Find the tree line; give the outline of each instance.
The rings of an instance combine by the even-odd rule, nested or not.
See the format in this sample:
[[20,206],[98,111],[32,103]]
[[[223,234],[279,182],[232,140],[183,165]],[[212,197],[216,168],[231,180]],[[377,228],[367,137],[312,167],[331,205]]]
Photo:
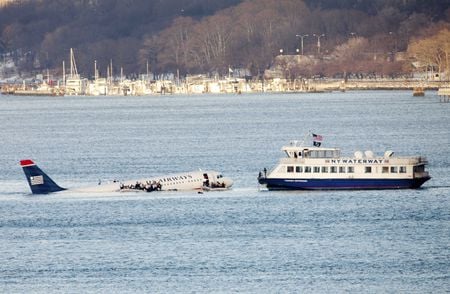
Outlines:
[[450,20],[450,10],[444,0],[375,0],[371,1],[349,0],[338,1],[322,0],[150,0],[43,0],[26,2],[0,9],[0,52],[20,52],[27,57],[21,59],[20,66],[25,70],[59,69],[63,60],[67,61],[70,47],[75,49],[79,71],[85,76],[93,75],[93,64],[95,59],[102,74],[106,75],[106,67],[113,61],[115,73],[121,66],[126,73],[144,73],[148,64],[152,72],[160,73],[171,72],[180,74],[211,73],[226,74],[230,68],[246,68],[255,76],[276,63],[276,56],[300,54],[300,48],[308,56],[312,56],[317,60],[305,66],[289,69],[289,75],[311,76],[316,75],[344,75],[354,73],[394,74],[408,72],[408,68],[404,62],[397,62],[395,57],[400,51],[415,54],[418,41],[427,39],[448,27]]

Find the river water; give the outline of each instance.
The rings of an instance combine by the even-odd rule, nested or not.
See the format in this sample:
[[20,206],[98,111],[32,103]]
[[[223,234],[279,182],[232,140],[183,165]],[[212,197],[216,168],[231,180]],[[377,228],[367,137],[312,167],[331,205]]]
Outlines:
[[[450,291],[450,103],[440,103],[436,93],[427,92],[425,97],[413,97],[410,91],[369,91],[340,93],[225,95],[132,97],[22,97],[0,96],[0,293],[57,293],[245,292],[262,293],[337,292],[372,292],[437,293]],[[340,147],[347,156],[358,150],[371,150],[378,154],[391,149],[398,155],[422,155],[428,157],[431,179],[419,190],[363,191],[260,191],[256,178],[260,169],[273,167],[283,155],[279,148],[291,140],[302,140],[309,131],[322,135],[324,146]],[[127,179],[200,169],[218,170],[234,179],[233,190],[200,194],[188,192],[84,194],[72,192],[41,196],[31,195],[18,161],[31,158],[61,186],[71,188],[98,184],[98,180]]]

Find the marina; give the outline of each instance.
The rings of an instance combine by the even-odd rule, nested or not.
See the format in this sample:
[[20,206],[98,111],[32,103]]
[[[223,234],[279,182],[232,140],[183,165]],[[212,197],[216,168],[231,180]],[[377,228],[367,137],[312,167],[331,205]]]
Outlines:
[[[181,81],[158,79],[149,79],[145,77],[138,79],[128,79],[123,77],[107,78],[98,77],[92,80],[79,77],[69,78],[55,82],[50,86],[46,82],[38,83],[0,83],[0,94],[6,95],[29,96],[141,96],[168,95],[229,94],[274,93],[314,93],[355,91],[366,90],[413,90],[413,96],[424,96],[427,91],[433,93],[449,84],[444,81],[426,81],[410,79],[375,79],[349,80],[345,82],[339,79],[301,79],[291,80],[278,78],[261,80],[249,80],[242,77],[217,77],[195,76]],[[416,85],[424,85],[419,87]]]
[[[70,63],[67,75],[64,61],[62,68],[62,76],[51,76],[47,70],[47,78],[27,80],[16,77],[15,82],[0,81],[0,93],[4,95],[31,96],[143,96],[166,95],[230,94],[275,93],[319,93],[367,90],[413,90],[413,96],[425,96],[426,91],[434,92],[441,89],[438,93],[444,93],[449,81],[410,77],[395,78],[378,77],[361,79],[357,78],[350,79],[328,78],[303,78],[299,77],[291,79],[286,78],[279,74],[279,70],[270,70],[257,77],[246,75],[246,71],[242,74],[224,76],[207,74],[188,75],[182,79],[171,75],[156,76],[147,70],[147,74],[142,74],[137,78],[127,78],[121,67],[120,75],[114,75],[111,69],[113,65],[108,65],[107,76],[100,77],[96,61],[94,61],[94,74],[92,79],[82,77],[77,68],[74,50],[71,47],[69,57]],[[448,101],[445,94],[443,101]]]

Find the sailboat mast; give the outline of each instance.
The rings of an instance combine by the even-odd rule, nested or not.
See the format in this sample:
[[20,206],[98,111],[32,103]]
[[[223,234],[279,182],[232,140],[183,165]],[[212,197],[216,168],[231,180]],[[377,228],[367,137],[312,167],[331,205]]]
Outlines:
[[74,55],[73,48],[70,48],[70,67],[70,77],[72,78],[74,78],[79,75],[78,74],[76,64]]
[[94,62],[94,79],[97,80],[98,78],[97,62],[97,61],[96,59]]
[[113,67],[112,58],[110,61],[110,71],[111,81],[113,81]]
[[66,83],[66,73],[65,66],[65,62],[64,59],[62,63],[63,79],[63,85],[67,84]]

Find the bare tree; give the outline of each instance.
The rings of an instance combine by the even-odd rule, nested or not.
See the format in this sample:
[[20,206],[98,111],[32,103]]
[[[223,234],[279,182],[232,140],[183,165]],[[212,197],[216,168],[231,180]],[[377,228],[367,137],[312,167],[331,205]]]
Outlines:
[[444,29],[429,37],[413,41],[408,48],[409,55],[416,59],[420,66],[426,71],[430,69],[436,69],[439,74],[445,72],[448,78],[450,70],[450,29]]
[[230,19],[223,15],[215,16],[203,21],[195,27],[195,43],[194,47],[199,54],[197,57],[197,61],[203,60],[205,65],[212,69],[224,72],[228,69],[227,56],[229,53],[232,28]]
[[367,58],[368,47],[369,43],[367,39],[362,37],[358,37],[354,38],[350,38],[347,42],[336,47],[332,55],[335,62],[340,70],[343,74],[345,79],[349,73],[354,73],[362,70],[360,63],[365,61]]
[[175,19],[172,25],[163,31],[157,36],[158,56],[158,60],[159,66],[168,70],[180,70],[186,73],[189,69],[191,58],[189,54],[190,50],[189,47],[190,39],[192,38],[195,21],[189,17],[181,17],[176,19]]

